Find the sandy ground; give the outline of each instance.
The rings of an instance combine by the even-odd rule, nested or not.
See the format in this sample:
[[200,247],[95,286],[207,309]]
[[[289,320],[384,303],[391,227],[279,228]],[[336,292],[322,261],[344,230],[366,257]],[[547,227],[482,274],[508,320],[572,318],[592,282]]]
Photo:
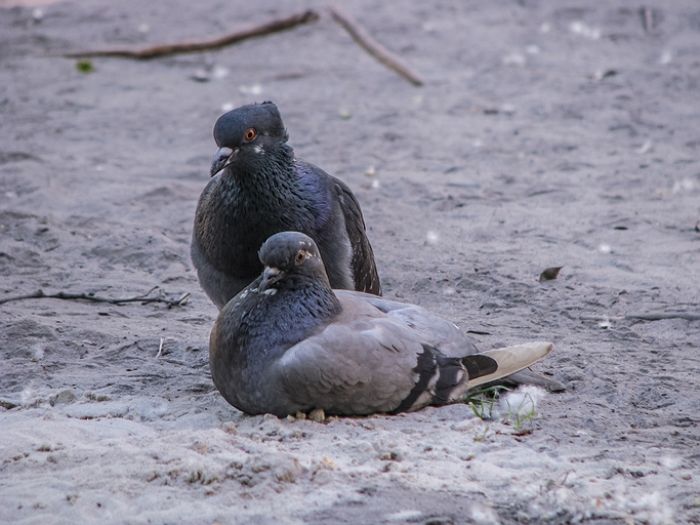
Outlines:
[[[251,523],[428,523],[663,524],[700,523],[699,322],[677,318],[643,323],[625,315],[679,311],[700,313],[700,6],[693,0],[657,2],[651,32],[644,31],[638,3],[563,1],[349,3],[346,9],[425,77],[426,86],[417,89],[376,63],[328,18],[295,30],[216,51],[147,61],[93,59],[94,73],[81,73],[61,52],[89,47],[201,38],[315,5],[299,1],[102,2],[87,0],[51,4],[33,19],[33,7],[0,8],[0,295],[11,296],[41,289],[132,296],[157,285],[170,294],[192,293],[185,307],[169,309],[157,304],[117,306],[53,300],[27,300],[0,305],[0,523]],[[207,367],[207,337],[216,312],[198,285],[187,254],[193,215],[214,148],[210,127],[223,108],[266,99],[278,102],[298,155],[345,179],[361,200],[387,296],[423,304],[475,332],[484,348],[536,339],[554,340],[556,352],[537,368],[569,384],[568,392],[540,398],[530,435],[514,435],[516,423],[503,411],[492,421],[480,421],[465,404],[400,416],[334,420],[325,424],[245,416],[226,404],[213,387]],[[538,274],[548,266],[565,266],[557,280],[539,283]],[[192,79],[202,69],[210,72],[209,82]]]

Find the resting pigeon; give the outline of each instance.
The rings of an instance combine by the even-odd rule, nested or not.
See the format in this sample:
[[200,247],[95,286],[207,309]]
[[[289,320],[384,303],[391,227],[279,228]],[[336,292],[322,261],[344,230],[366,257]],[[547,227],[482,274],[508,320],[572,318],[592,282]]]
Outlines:
[[226,400],[238,409],[251,414],[271,413],[280,416],[322,409],[326,414],[357,415],[411,411],[430,405],[439,405],[461,400],[470,388],[505,377],[534,363],[552,350],[552,343],[541,342],[525,344],[478,353],[473,343],[452,323],[417,306],[393,301],[361,292],[332,289],[318,248],[311,238],[299,232],[283,232],[272,236],[261,247],[259,255],[264,268],[261,278],[232,299],[221,311],[210,335],[209,362],[214,383]]
[[262,267],[257,257],[257,250],[268,237],[278,232],[290,230],[304,232],[315,240],[327,266],[328,277],[334,288],[358,290],[382,295],[372,249],[366,235],[365,225],[359,204],[350,189],[342,182],[315,166],[295,158],[293,150],[287,143],[288,136],[276,105],[270,101],[234,109],[218,118],[214,128],[214,137],[219,148],[215,155],[211,169],[212,178],[201,195],[196,211],[191,249],[191,256],[202,287],[219,309],[260,274]]

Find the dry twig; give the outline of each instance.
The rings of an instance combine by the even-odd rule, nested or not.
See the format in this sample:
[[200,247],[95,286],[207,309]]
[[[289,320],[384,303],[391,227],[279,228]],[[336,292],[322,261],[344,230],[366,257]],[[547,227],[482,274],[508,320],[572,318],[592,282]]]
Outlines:
[[0,408],[4,408],[5,409],[10,410],[20,405],[17,404],[17,403],[7,400],[0,399]]
[[580,317],[581,320],[590,321],[601,321],[603,322],[629,320],[634,321],[656,321],[674,319],[681,319],[689,321],[700,321],[700,314],[679,311],[677,312],[657,312],[645,313],[629,314],[621,316],[610,316],[584,315]]
[[126,48],[117,48],[97,50],[86,50],[79,52],[73,52],[63,55],[70,58],[91,57],[119,57],[143,60],[169,55],[196,52],[224,47],[251,38],[258,37],[285,30],[290,29],[296,26],[318,20],[318,14],[311,9],[300,13],[283,18],[274,19],[263,24],[252,25],[217,38],[209,40],[195,41],[156,45],[140,49]]
[[654,13],[652,9],[648,7],[642,7],[639,11],[641,19],[641,23],[643,28],[646,33],[652,32],[654,28]]
[[415,86],[420,86],[424,84],[423,79],[402,62],[398,57],[373,38],[346,13],[337,7],[331,7],[330,12],[334,20],[346,30],[357,44],[364,48],[367,52],[380,62],[406,79]]
[[695,314],[687,312],[660,312],[658,313],[636,314],[630,314],[625,316],[625,319],[645,321],[654,321],[672,319],[683,319],[689,321],[700,321],[700,314]]
[[150,296],[154,291],[158,289],[157,285],[145,293],[140,295],[122,298],[112,298],[99,296],[92,293],[80,293],[60,292],[49,294],[40,289],[30,294],[0,298],[0,305],[10,302],[15,301],[31,299],[42,299],[83,300],[98,303],[105,303],[117,305],[136,302],[143,304],[154,303],[161,303],[166,304],[168,308],[185,305],[191,294],[188,292],[182,294],[176,298],[171,298],[165,297],[162,291],[156,296]]
[[[320,17],[315,10],[307,10],[300,13],[283,18],[275,19],[260,25],[253,25],[214,39],[208,40],[180,42],[168,44],[159,44],[143,48],[122,48],[118,47],[107,49],[86,50],[67,53],[63,56],[70,58],[97,57],[117,57],[144,60],[170,55],[197,52],[221,48],[251,38],[265,36],[269,34],[293,28],[299,25],[315,21]],[[347,14],[337,7],[331,7],[330,12],[334,20],[346,30],[356,42],[381,63],[417,86],[423,85],[424,81],[418,74],[414,72],[395,55],[372,37]]]

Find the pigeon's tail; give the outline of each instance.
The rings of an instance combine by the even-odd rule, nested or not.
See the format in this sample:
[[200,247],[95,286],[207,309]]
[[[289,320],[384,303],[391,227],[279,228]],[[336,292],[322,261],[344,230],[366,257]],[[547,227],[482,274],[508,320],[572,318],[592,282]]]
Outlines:
[[417,367],[413,369],[417,376],[417,380],[412,390],[393,412],[413,411],[428,405],[442,405],[463,400],[465,393],[476,386],[497,381],[528,367],[545,356],[553,349],[553,344],[546,342],[534,342],[487,351],[462,357],[446,357],[433,347],[423,345],[423,352],[418,357]]
[[527,368],[550,353],[553,348],[553,344],[548,342],[531,342],[487,351],[462,358],[462,362],[467,370],[469,377],[466,389],[471,389],[482,384],[496,381]]

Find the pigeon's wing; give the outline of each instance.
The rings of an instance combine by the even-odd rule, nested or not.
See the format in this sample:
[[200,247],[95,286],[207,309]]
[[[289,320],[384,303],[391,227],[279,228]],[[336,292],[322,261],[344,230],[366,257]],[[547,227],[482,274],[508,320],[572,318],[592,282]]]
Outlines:
[[369,294],[343,290],[335,290],[336,295],[343,302],[351,302],[355,304],[359,302],[367,303],[378,309],[396,322],[403,324],[415,332],[417,338],[427,344],[440,350],[442,354],[451,357],[461,357],[478,353],[474,340],[462,333],[456,325],[440,316],[417,305],[399,302]]
[[[278,373],[287,396],[297,405],[307,409],[322,408],[329,413],[359,415],[377,412],[398,412],[418,409],[431,403],[444,404],[467,389],[466,375],[484,375],[488,370],[478,371],[463,360],[474,349],[463,346],[467,342],[455,325],[417,306],[382,299],[370,294],[343,290],[335,290],[342,307],[341,313],[323,329],[287,350],[278,362]],[[449,356],[434,346],[434,342],[444,343],[449,349],[463,345],[458,356]]]
[[408,409],[421,392],[427,389],[431,378],[435,373],[435,363],[431,360],[432,369],[421,372],[421,355],[430,351],[402,327],[385,317],[372,319],[366,318],[349,322],[334,322],[321,331],[288,349],[276,364],[276,374],[282,383],[286,395],[297,405],[307,410],[322,408],[329,414],[358,415]]
[[320,407],[328,414],[351,415],[365,415],[378,412],[399,412],[416,410],[430,404],[440,405],[462,399],[470,388],[500,379],[529,366],[553,350],[550,342],[537,342],[501,348],[463,357],[449,357],[416,338],[416,334],[390,317],[371,318],[361,315],[353,321],[333,321],[321,331],[286,350],[273,366],[271,377],[281,395],[294,410],[309,411]]
[[381,296],[381,287],[372,248],[366,234],[366,227],[359,203],[349,188],[340,180],[332,177],[335,192],[344,216],[345,225],[352,250],[351,268],[356,290],[362,291]]

